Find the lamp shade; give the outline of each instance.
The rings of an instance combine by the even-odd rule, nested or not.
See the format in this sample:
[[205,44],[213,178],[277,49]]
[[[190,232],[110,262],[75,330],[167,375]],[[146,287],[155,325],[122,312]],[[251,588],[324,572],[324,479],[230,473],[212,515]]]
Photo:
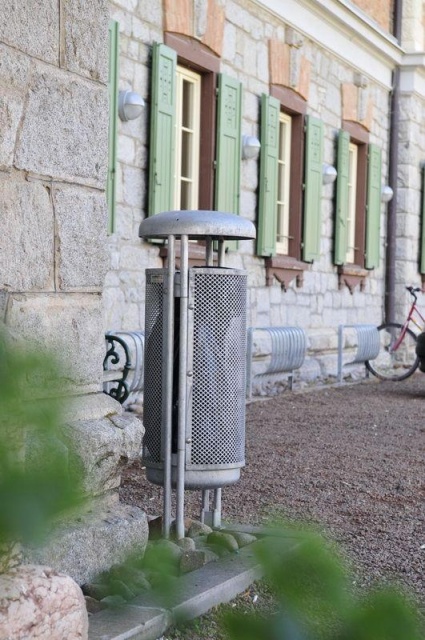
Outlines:
[[253,159],[257,157],[259,153],[261,145],[259,140],[255,136],[243,135],[242,140],[242,159]]
[[140,116],[144,107],[145,103],[142,97],[138,93],[128,90],[119,92],[118,107],[119,116],[122,121],[126,121],[135,119]]

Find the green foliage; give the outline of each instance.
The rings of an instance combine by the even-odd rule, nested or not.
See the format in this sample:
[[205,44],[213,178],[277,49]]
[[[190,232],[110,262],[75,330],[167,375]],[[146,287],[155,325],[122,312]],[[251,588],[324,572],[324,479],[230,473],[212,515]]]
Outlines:
[[226,616],[224,623],[231,640],[421,640],[424,636],[420,628],[418,616],[408,602],[394,589],[384,589],[366,594],[362,599],[356,598],[350,589],[350,576],[339,555],[316,533],[303,529],[297,533],[292,529],[282,529],[273,536],[264,539],[257,549],[257,555],[263,566],[266,579],[270,581],[279,603],[280,613],[265,620],[260,619],[255,613],[241,616],[231,613]]
[[61,441],[59,427],[61,421],[60,402],[57,398],[48,398],[50,383],[59,379],[58,370],[55,366],[51,355],[14,346],[0,332],[0,544],[16,541],[38,542],[45,528],[54,517],[79,504],[81,500],[79,475],[76,467],[68,468],[68,450]]

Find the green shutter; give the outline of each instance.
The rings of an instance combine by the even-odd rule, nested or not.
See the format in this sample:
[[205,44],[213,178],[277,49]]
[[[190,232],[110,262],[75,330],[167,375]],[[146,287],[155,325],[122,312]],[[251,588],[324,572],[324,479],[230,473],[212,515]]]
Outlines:
[[109,24],[109,68],[108,83],[109,105],[108,155],[108,169],[106,191],[106,195],[108,210],[108,233],[113,233],[115,229],[116,172],[117,166],[117,138],[118,116],[118,87],[119,69],[118,65],[119,61],[119,22],[111,20]]
[[350,137],[348,133],[341,130],[338,137],[337,177],[336,192],[336,204],[334,242],[334,264],[341,265],[345,263],[348,249],[347,225],[349,202],[349,151]]
[[420,253],[420,273],[425,275],[425,165],[422,170],[422,196],[421,219],[421,230]]
[[277,182],[278,174],[279,130],[279,124],[280,102],[273,97],[263,94],[261,100],[261,144],[260,167],[259,196],[259,213],[257,247],[257,254],[263,256],[271,256],[276,254],[277,202],[278,186]]
[[369,144],[368,169],[367,202],[366,231],[365,264],[366,269],[372,269],[379,266],[380,248],[380,229],[381,207],[381,149],[375,145]]
[[176,68],[177,62],[177,56],[175,51],[162,44],[155,43],[153,47],[152,66],[152,76],[150,130],[149,192],[148,214],[152,215],[172,209],[174,195],[175,133]]
[[240,185],[241,141],[241,83],[233,78],[220,74],[218,85],[216,160],[217,164],[216,169],[215,200],[216,209],[220,211],[239,214]]
[[304,261],[311,262],[320,256],[321,218],[322,167],[323,161],[323,122],[314,117],[310,116],[307,118],[306,135],[305,169],[304,184],[305,184],[304,199],[303,242],[303,252],[302,256]]

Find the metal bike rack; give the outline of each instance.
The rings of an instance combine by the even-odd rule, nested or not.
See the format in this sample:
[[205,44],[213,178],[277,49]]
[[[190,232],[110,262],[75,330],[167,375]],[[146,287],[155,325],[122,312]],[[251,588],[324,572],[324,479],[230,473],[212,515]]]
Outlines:
[[338,328],[338,362],[337,377],[338,383],[342,383],[343,377],[342,368],[343,370],[343,331],[346,329],[354,329],[357,336],[357,350],[353,360],[344,364],[353,364],[362,362],[364,363],[368,360],[372,360],[378,356],[380,349],[380,342],[379,333],[376,325],[364,324],[345,325],[341,324]]
[[[304,329],[297,327],[252,327],[248,329],[247,370],[247,397],[252,398],[252,381],[254,377],[266,377],[271,374],[289,372],[289,385],[292,390],[293,371],[301,367],[305,360],[306,348],[306,335]],[[261,331],[266,333],[270,336],[271,342],[271,357],[267,369],[253,377],[252,370],[253,334],[255,331]]]
[[[221,487],[238,480],[244,460],[246,363],[246,300],[247,272],[225,267],[225,240],[255,239],[255,227],[251,222],[233,214],[211,211],[171,211],[158,214],[141,222],[139,233],[140,237],[167,240],[168,257],[166,269],[147,269],[146,276],[144,414],[145,431],[143,457],[148,480],[163,486],[163,536],[169,537],[171,522],[171,488],[176,487],[176,534],[178,539],[184,537],[184,489],[202,489],[201,520],[209,516],[214,527],[220,525],[221,501]],[[205,267],[188,267],[189,239],[205,241]],[[180,269],[176,269],[176,239],[180,239]],[[213,266],[213,242],[218,245],[218,267]],[[209,511],[209,489],[215,490],[213,512]]]

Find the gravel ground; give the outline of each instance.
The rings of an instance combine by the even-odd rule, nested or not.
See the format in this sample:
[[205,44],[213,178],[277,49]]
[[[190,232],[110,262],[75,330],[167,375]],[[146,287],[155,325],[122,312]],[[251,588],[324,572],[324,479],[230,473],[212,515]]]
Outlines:
[[[246,466],[238,483],[223,490],[222,515],[226,521],[256,524],[264,522],[275,515],[315,523],[345,551],[352,564],[359,587],[369,586],[375,581],[394,581],[414,592],[423,610],[425,606],[425,515],[424,511],[425,483],[423,468],[425,445],[425,376],[419,372],[406,381],[394,383],[372,380],[357,384],[323,388],[300,392],[294,391],[269,399],[252,401],[247,407],[246,438]],[[161,489],[146,481],[141,464],[134,464],[124,472],[121,500],[140,506],[150,515],[160,515],[162,506]],[[199,492],[187,492],[186,516],[199,517]]]

